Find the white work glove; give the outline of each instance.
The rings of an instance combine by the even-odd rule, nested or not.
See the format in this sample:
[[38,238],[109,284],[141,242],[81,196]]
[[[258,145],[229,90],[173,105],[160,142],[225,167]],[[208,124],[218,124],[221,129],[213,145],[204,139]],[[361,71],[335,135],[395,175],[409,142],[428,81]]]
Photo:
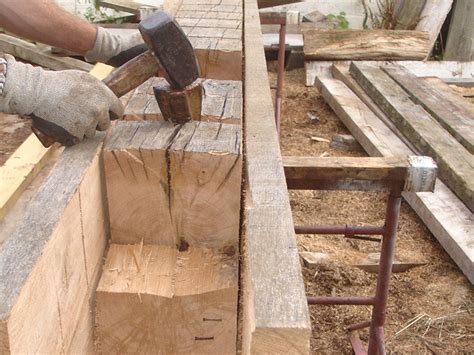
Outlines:
[[7,62],[6,79],[2,96],[0,96],[0,111],[32,116],[34,127],[59,143],[70,146],[79,143],[85,137],[93,137],[96,130],[106,130],[110,124],[110,119],[117,119],[122,117],[124,109],[120,101],[108,87],[102,82],[85,72],[74,70],[56,71],[47,71],[41,68],[18,62],[10,55],[5,55]]
[[115,34],[104,28],[98,26],[95,44],[93,48],[85,54],[85,59],[90,62],[102,62],[116,67],[121,65],[132,59],[147,50],[147,48],[139,31],[127,36],[123,36]]

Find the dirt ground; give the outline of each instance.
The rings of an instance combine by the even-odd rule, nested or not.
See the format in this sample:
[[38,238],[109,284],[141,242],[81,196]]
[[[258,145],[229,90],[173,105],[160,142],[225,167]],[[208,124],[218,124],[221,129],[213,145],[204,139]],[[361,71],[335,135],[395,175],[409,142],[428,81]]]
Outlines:
[[[396,260],[427,263],[402,273],[393,274],[385,330],[387,350],[392,353],[474,353],[474,289],[454,263],[406,202],[403,202],[397,243]],[[346,151],[330,148],[329,143],[311,140],[312,135],[330,140],[335,133],[350,134],[320,95],[317,89],[304,87],[304,69],[286,72],[282,112],[281,143],[282,154],[288,156],[367,156],[363,151]],[[302,267],[307,293],[311,295],[374,295],[376,275],[365,272],[353,265],[366,259],[368,253],[379,252],[379,243],[346,239],[336,236],[298,235],[299,251],[323,252],[330,254],[330,260],[313,268]],[[387,196],[383,193],[376,193],[312,191],[289,191],[295,224],[360,224],[383,225]],[[369,306],[310,306],[312,329],[311,349],[315,353],[352,353],[345,327],[355,323],[369,320],[371,312]],[[270,85],[276,84],[275,62],[269,64]],[[311,123],[307,113],[311,111],[319,118],[319,122]],[[364,330],[359,333],[362,340],[367,341],[368,331]]]

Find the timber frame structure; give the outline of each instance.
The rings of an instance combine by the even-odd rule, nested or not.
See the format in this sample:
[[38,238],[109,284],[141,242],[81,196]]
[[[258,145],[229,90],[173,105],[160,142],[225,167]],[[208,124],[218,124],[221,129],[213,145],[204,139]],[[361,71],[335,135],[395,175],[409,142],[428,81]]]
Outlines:
[[[0,294],[0,353],[49,352],[83,353],[133,351],[140,349],[180,352],[221,351],[234,354],[239,348],[245,353],[308,353],[311,332],[309,315],[277,134],[264,54],[257,0],[202,0],[193,2],[182,0],[175,10],[183,16],[196,3],[214,14],[240,11],[242,24],[235,28],[243,33],[240,48],[238,38],[223,38],[222,43],[233,45],[235,50],[210,48],[205,37],[228,33],[221,22],[210,19],[206,28],[192,29],[206,48],[200,51],[200,64],[205,64],[206,79],[239,80],[238,75],[220,78],[221,73],[235,73],[242,63],[232,58],[243,52],[243,82],[209,83],[213,88],[233,88],[222,95],[209,96],[209,121],[173,127],[169,123],[146,121],[146,114],[136,122],[118,122],[107,135],[101,134],[74,147],[63,149],[44,149],[31,136],[1,171]],[[110,70],[99,66],[91,73],[101,78]],[[211,114],[220,107],[227,116]],[[185,277],[191,273],[202,282]],[[122,99],[127,104],[130,94]]]

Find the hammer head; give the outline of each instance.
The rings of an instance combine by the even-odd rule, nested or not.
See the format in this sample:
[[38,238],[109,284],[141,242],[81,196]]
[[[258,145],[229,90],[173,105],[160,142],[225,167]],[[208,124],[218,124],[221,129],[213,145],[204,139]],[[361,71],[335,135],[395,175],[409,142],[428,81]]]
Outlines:
[[148,47],[155,55],[168,75],[168,78],[173,88],[182,89],[191,84],[199,77],[199,66],[191,43],[183,31],[174,19],[170,15],[163,11],[159,11],[152,14],[140,22],[139,29],[144,40]]

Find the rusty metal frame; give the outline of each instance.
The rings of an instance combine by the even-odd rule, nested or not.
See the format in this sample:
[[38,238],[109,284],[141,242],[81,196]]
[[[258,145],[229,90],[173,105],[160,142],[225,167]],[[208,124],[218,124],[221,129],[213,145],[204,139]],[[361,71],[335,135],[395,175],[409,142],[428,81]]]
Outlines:
[[351,226],[347,225],[339,226],[326,225],[316,226],[295,226],[295,234],[338,234],[348,236],[357,234],[374,235],[382,235],[381,252],[375,297],[359,297],[355,296],[343,297],[321,296],[307,296],[308,305],[372,305],[372,320],[352,325],[348,327],[350,341],[353,349],[356,355],[363,354],[367,354],[361,341],[355,331],[369,327],[369,331],[368,354],[385,354],[384,337],[384,326],[386,318],[386,314],[390,282],[394,257],[401,202],[401,193],[400,189],[393,189],[390,193],[387,206],[384,226]]

